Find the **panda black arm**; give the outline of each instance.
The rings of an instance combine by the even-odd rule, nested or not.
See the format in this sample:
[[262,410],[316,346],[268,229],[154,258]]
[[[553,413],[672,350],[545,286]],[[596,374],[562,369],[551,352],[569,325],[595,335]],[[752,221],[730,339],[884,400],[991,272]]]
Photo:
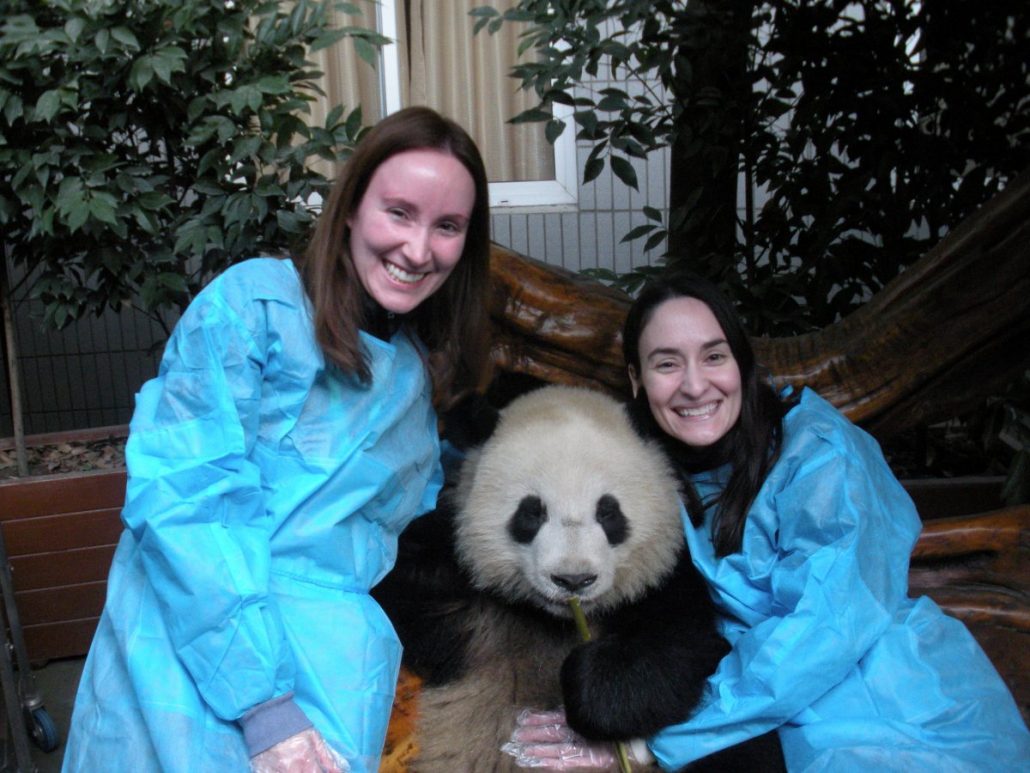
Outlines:
[[715,609],[704,582],[684,550],[673,576],[644,598],[600,622],[603,632],[596,638],[575,648],[565,660],[560,674],[567,720],[572,728],[589,739],[610,741],[650,736],[662,728],[685,720],[700,700],[704,684],[730,646],[717,631]]
[[463,624],[475,593],[456,562],[453,543],[453,508],[443,499],[436,510],[412,522],[399,538],[396,567],[372,590],[372,595],[389,617],[404,648],[403,663],[429,685],[442,684],[454,680],[464,672],[467,644],[467,629]]

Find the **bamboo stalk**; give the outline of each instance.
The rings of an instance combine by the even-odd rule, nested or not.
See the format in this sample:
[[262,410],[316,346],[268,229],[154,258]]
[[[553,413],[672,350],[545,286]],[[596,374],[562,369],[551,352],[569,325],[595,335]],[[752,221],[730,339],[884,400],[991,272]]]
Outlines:
[[[568,602],[572,612],[573,617],[581,638],[584,642],[592,640],[591,633],[581,606],[577,597],[571,597]],[[621,742],[615,742],[616,754],[622,773],[631,773],[630,763],[625,745]]]

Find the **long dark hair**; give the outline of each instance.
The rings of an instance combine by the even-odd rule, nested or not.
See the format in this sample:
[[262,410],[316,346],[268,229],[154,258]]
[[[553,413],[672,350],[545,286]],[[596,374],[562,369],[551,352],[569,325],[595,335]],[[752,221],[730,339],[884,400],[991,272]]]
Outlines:
[[316,337],[326,357],[345,372],[355,375],[366,384],[372,380],[369,366],[357,333],[365,320],[366,294],[354,269],[349,248],[350,232],[348,221],[357,210],[375,171],[390,157],[409,150],[434,149],[449,153],[464,165],[474,181],[475,197],[462,256],[443,286],[406,316],[405,324],[410,324],[429,351],[428,364],[438,405],[448,406],[462,394],[481,385],[488,362],[488,325],[486,295],[489,279],[489,212],[488,185],[484,166],[477,146],[462,127],[427,107],[410,107],[385,117],[359,142],[330,195],[301,263],[306,290],[314,307]]
[[[639,428],[647,434],[658,438],[681,472],[687,509],[693,523],[699,525],[708,506],[718,505],[711,534],[717,555],[724,556],[740,550],[748,511],[767,475],[778,457],[782,441],[784,415],[794,401],[781,399],[767,380],[761,377],[749,338],[732,304],[713,283],[684,271],[664,275],[645,286],[630,309],[623,327],[623,350],[625,364],[636,374],[641,374],[640,337],[659,305],[674,298],[689,297],[699,300],[710,309],[721,328],[739,369],[741,380],[741,411],[737,421],[728,433],[710,447],[696,450],[668,435],[659,427],[651,412],[644,388],[640,388],[631,405],[631,413]],[[728,483],[714,502],[702,502],[689,477],[690,473],[712,468],[727,462],[732,466]]]

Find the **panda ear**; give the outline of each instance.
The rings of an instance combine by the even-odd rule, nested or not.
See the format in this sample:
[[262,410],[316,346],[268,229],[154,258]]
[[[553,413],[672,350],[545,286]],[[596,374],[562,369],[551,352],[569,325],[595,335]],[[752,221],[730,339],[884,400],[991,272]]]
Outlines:
[[442,416],[442,438],[448,441],[455,447],[463,451],[482,445],[493,434],[499,419],[499,412],[483,395],[474,393],[458,402]]

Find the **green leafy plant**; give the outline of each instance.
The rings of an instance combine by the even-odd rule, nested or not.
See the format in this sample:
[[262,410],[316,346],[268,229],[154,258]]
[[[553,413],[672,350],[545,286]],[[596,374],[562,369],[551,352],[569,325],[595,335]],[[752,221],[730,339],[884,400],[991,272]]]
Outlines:
[[[608,0],[519,0],[506,12],[483,6],[472,11],[477,31],[517,21],[528,25],[520,46],[523,59],[511,75],[538,97],[538,105],[513,118],[514,123],[543,121],[552,140],[569,128],[592,147],[583,172],[587,183],[608,166],[627,186],[638,186],[631,161],[666,146],[671,154],[670,196],[666,212],[646,211],[647,222],[627,232],[625,239],[644,238],[650,250],[667,240],[668,257],[718,281],[736,299],[755,333],[790,335],[823,326],[850,313],[1030,164],[1030,61],[1026,56],[1030,7],[1021,0],[1000,0],[990,4],[897,2],[893,0]],[[572,105],[574,128],[552,117],[554,104]],[[745,179],[742,216],[737,216],[739,177]],[[642,279],[637,271],[616,281],[631,287]]]
[[268,250],[283,250],[303,243],[314,218],[309,203],[326,193],[329,181],[311,166],[316,159],[341,160],[363,131],[360,109],[332,108],[322,126],[308,126],[304,119],[319,89],[320,73],[306,57],[348,36],[369,62],[385,38],[360,27],[331,28],[328,12],[361,13],[353,3],[301,0],[289,4],[254,0],[16,0],[7,4],[0,35],[0,215],[4,245],[15,262],[27,268],[50,323],[60,328],[87,313],[134,302],[159,320],[185,306],[210,277],[234,261]]

